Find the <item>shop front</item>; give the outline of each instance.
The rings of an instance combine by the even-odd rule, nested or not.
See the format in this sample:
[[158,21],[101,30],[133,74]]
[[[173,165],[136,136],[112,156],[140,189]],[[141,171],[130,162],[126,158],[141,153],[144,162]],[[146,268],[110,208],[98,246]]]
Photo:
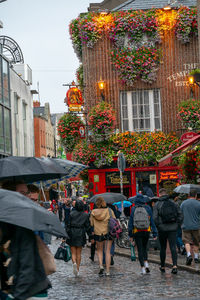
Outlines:
[[[158,196],[160,188],[166,188],[170,193],[175,188],[177,184],[179,179],[177,166],[169,166],[163,167],[156,166],[152,167],[132,167],[125,169],[125,172],[123,172],[123,191],[124,195],[128,197],[135,196],[137,192],[141,191],[149,197]],[[90,196],[106,192],[111,192],[120,193],[120,171],[116,168],[110,168],[106,169],[88,169],[89,177],[89,188]]]

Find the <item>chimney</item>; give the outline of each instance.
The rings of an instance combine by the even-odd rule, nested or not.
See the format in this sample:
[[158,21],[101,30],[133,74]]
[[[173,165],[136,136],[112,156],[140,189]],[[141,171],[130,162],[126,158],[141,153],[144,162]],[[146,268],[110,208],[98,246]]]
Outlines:
[[36,100],[37,101],[33,101],[33,107],[40,107],[40,102]]

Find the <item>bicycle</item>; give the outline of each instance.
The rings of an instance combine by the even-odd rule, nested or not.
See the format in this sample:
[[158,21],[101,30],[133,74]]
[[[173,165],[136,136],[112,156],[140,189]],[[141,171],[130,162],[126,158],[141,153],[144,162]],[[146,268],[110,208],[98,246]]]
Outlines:
[[129,249],[130,247],[130,243],[128,233],[128,224],[129,218],[125,217],[121,217],[119,220],[120,226],[121,224],[122,232],[119,237],[116,241],[117,245],[121,248],[124,248]]

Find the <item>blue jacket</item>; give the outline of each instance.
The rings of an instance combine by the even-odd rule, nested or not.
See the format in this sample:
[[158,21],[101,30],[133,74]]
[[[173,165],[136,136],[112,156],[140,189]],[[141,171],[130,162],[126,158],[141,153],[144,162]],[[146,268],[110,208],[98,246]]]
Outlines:
[[[135,205],[132,209],[131,211],[131,215],[129,219],[128,227],[129,237],[133,237],[134,235],[133,231],[134,227],[133,225],[134,223],[134,214],[136,207],[140,206],[144,206],[150,218],[150,224],[151,230],[153,234],[153,237],[156,237],[157,235],[157,231],[153,218],[152,211],[150,207],[144,203],[144,198],[141,194],[141,196],[137,196],[136,200],[134,201]],[[146,230],[144,231],[148,231],[150,230]]]

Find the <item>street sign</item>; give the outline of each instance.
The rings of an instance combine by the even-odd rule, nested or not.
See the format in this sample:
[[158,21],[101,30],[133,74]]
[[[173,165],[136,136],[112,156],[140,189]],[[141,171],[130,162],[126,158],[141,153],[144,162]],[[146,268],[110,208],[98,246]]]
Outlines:
[[83,107],[84,102],[83,100],[81,91],[76,87],[71,87],[67,92],[66,96],[65,101],[69,108],[69,111],[73,111],[80,112],[81,110],[82,105]]
[[124,172],[124,171],[126,167],[126,161],[123,153],[119,152],[117,162],[118,167],[119,171]]
[[191,139],[192,138],[198,135],[196,132],[187,132],[183,134],[180,139],[182,139],[180,140],[184,143]]

